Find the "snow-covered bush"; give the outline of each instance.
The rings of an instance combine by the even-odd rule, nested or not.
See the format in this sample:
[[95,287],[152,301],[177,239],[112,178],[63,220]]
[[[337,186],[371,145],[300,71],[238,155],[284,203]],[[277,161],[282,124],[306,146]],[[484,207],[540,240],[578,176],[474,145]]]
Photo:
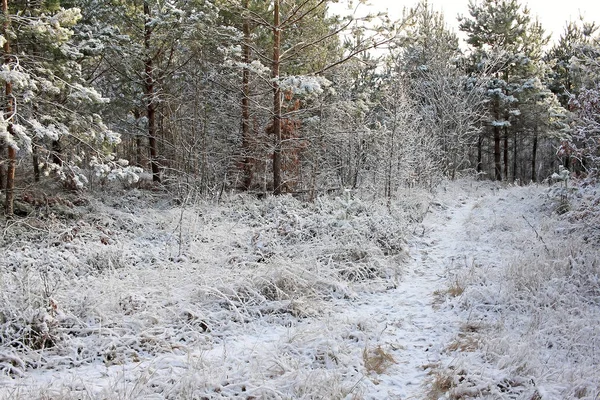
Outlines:
[[570,204],[569,200],[571,196],[570,192],[574,192],[575,188],[569,188],[570,171],[561,165],[559,169],[558,173],[554,173],[551,177],[552,181],[557,183],[550,189],[550,195],[556,203],[554,207],[555,211],[559,214],[563,214],[570,210]]
[[106,181],[112,181],[117,180],[124,183],[126,186],[130,186],[140,180],[140,176],[143,171],[140,167],[130,166],[128,161],[123,159],[117,159],[116,161],[112,155],[103,160],[100,160],[95,156],[91,158],[89,165],[93,170],[95,177],[99,178],[102,183],[106,183]]
[[578,95],[571,98],[570,105],[574,112],[575,118],[572,137],[568,143],[563,144],[561,151],[567,155],[575,159],[579,163],[579,167],[587,174],[589,179],[597,179],[600,168],[600,85],[597,83],[595,87],[582,89]]

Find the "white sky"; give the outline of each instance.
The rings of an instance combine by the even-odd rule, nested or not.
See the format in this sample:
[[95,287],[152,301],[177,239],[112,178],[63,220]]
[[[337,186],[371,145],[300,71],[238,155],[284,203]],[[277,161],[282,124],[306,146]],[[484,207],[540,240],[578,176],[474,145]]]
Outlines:
[[[553,34],[553,39],[558,39],[565,25],[568,20],[578,20],[581,13],[587,22],[596,21],[600,22],[600,1],[588,0],[569,0],[565,1],[549,0],[521,0],[521,4],[526,4],[530,8],[532,17],[538,16],[540,21],[548,33]],[[468,10],[468,0],[429,0],[429,2],[437,11],[443,11],[447,24],[458,32],[458,23],[456,18],[458,14],[469,15]],[[387,10],[392,19],[401,18],[403,7],[413,7],[417,2],[417,0],[369,0],[371,10]],[[361,14],[366,12],[367,6],[361,6],[358,10],[363,10]],[[348,0],[341,0],[340,3],[344,3]],[[344,8],[343,6],[337,5],[336,7]]]

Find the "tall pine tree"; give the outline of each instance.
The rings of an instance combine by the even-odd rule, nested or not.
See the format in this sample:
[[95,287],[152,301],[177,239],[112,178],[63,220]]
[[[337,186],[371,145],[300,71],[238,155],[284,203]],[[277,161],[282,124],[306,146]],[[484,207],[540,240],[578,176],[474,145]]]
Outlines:
[[476,71],[487,65],[489,77],[487,90],[490,118],[487,131],[493,142],[493,162],[494,180],[508,179],[510,174],[509,164],[511,159],[509,142],[512,138],[512,179],[517,178],[516,161],[518,155],[521,132],[516,128],[523,113],[521,97],[527,90],[531,90],[532,79],[539,77],[543,70],[542,61],[542,49],[549,40],[538,21],[532,21],[529,9],[516,0],[483,0],[469,3],[470,17],[461,17],[460,29],[468,35],[467,43],[471,46],[471,68]]

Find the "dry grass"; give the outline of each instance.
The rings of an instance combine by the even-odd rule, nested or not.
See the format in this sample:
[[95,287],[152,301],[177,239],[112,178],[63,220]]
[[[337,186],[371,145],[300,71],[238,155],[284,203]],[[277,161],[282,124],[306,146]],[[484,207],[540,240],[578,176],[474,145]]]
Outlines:
[[479,332],[483,327],[480,325],[467,323],[462,326],[458,335],[456,339],[449,344],[446,349],[452,352],[456,351],[465,352],[472,352],[477,350],[480,346],[480,336]]
[[430,373],[432,377],[429,389],[427,393],[427,400],[437,400],[447,394],[454,387],[453,380],[453,376],[450,374],[451,370],[441,370],[438,364],[435,369],[434,367]]
[[432,303],[434,307],[439,307],[445,302],[448,297],[458,297],[462,295],[465,290],[465,286],[456,278],[450,285],[447,289],[443,290],[435,290],[433,293],[433,299]]
[[450,286],[447,290],[446,293],[452,297],[457,297],[463,294],[465,288],[457,278]]
[[382,374],[392,365],[396,363],[392,355],[387,352],[379,345],[377,347],[370,349],[366,347],[363,351],[363,360],[365,368],[369,374]]

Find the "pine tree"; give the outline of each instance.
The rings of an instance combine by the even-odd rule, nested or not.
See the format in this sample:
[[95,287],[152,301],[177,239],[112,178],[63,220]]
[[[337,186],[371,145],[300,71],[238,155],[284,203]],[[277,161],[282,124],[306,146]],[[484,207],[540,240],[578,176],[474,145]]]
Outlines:
[[[3,56],[4,62],[0,79],[7,89],[4,98],[4,113],[0,126],[0,135],[8,148],[9,159],[6,183],[6,214],[11,215],[13,211],[15,162],[18,158],[32,156],[34,161],[34,179],[39,180],[40,167],[46,174],[54,173],[71,188],[82,188],[88,181],[83,167],[90,163],[100,170],[112,170],[105,162],[117,168],[125,167],[126,162],[116,162],[111,154],[114,146],[120,142],[119,135],[109,130],[98,114],[98,108],[108,100],[85,82],[80,64],[84,55],[73,39],[73,28],[81,17],[79,8],[62,8],[55,2],[33,5],[17,2],[4,8]],[[137,178],[133,170],[126,170],[131,179]],[[11,53],[11,48],[18,49],[18,53]]]
[[[6,174],[6,186],[5,215],[12,216],[14,211],[14,182],[16,163],[16,145],[13,138],[16,136],[13,122],[14,116],[14,99],[12,91],[13,85],[12,78],[5,78],[5,110],[0,121],[0,150],[4,150],[3,146],[7,146],[8,151],[7,162],[8,166]],[[4,19],[3,24],[2,35],[4,58],[2,68],[4,72],[11,72],[11,66],[14,62],[11,51],[9,35],[11,26],[7,0],[2,0],[2,11]]]
[[[327,6],[330,0],[320,0],[298,1],[290,0],[286,1],[273,2],[266,13],[262,10],[251,9],[248,13],[249,21],[253,28],[254,40],[250,47],[254,57],[250,64],[259,63],[270,68],[271,99],[270,122],[266,129],[271,137],[271,151],[273,192],[293,191],[300,179],[299,174],[300,152],[310,151],[306,147],[310,142],[301,137],[302,128],[301,119],[312,113],[303,106],[304,97],[314,88],[318,91],[319,82],[326,82],[322,78],[333,68],[340,65],[370,48],[389,41],[377,33],[373,35],[364,34],[360,40],[352,44],[345,42],[345,48],[341,47],[338,35],[357,21],[350,18],[327,17]],[[353,30],[365,32],[364,28],[357,25]],[[256,68],[249,68],[251,72]]]
[[583,84],[583,77],[581,71],[573,65],[573,60],[590,49],[593,42],[593,37],[598,31],[598,26],[594,23],[588,23],[584,21],[576,22],[571,21],[567,23],[557,43],[553,45],[544,58],[550,68],[548,75],[550,89],[557,95],[562,105],[567,108],[572,95],[577,95]]
[[166,106],[164,99],[171,95],[169,84],[172,80],[176,81],[184,67],[193,62],[199,45],[193,44],[194,39],[202,44],[202,35],[213,29],[216,35],[223,34],[213,26],[219,12],[211,1],[184,1],[162,2],[147,0],[142,2],[124,1],[97,4],[91,0],[82,1],[90,11],[85,17],[85,28],[78,32],[82,41],[88,35],[98,38],[99,42],[94,46],[88,46],[96,55],[96,63],[88,66],[92,79],[105,89],[115,100],[108,116],[119,129],[125,129],[128,146],[136,148],[138,165],[143,165],[147,158],[154,182],[160,182],[162,172],[173,160],[167,160],[165,153],[175,154],[170,141],[169,132],[165,132]]
[[524,90],[524,85],[528,85],[531,80],[540,74],[543,69],[541,60],[543,47],[549,40],[538,21],[532,21],[527,7],[523,7],[517,0],[484,0],[469,3],[470,18],[461,18],[460,29],[468,34],[467,43],[471,45],[472,69],[477,70],[491,62],[493,66],[491,71],[487,89],[491,118],[489,125],[493,142],[494,168],[494,178],[501,181],[503,176],[508,179],[509,173],[509,138],[513,138],[513,170],[512,179],[516,178],[516,158],[518,154],[518,132],[514,128],[522,114],[520,97]]
[[572,135],[569,141],[563,141],[560,151],[567,159],[577,160],[577,164],[573,166],[575,171],[587,175],[589,179],[597,179],[600,168],[600,46],[600,35],[596,34],[579,47],[571,61],[571,73],[579,77],[581,85],[575,93],[571,95],[569,102],[569,109],[573,111],[574,117],[572,124]]

